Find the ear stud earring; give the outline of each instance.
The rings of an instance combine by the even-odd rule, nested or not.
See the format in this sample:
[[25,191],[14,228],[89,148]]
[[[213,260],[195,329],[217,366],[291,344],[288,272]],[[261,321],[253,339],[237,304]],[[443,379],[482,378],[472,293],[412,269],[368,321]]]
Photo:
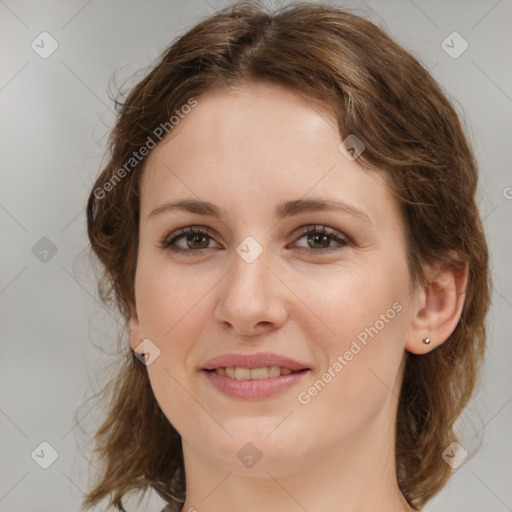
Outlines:
[[423,343],[428,345],[428,343],[429,345],[431,341],[429,337],[427,337],[423,339]]

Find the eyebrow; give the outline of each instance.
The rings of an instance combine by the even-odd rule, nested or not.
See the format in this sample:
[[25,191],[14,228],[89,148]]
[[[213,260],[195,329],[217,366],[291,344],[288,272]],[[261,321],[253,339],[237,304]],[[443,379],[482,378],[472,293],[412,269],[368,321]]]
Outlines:
[[[311,198],[313,199],[299,199],[287,201],[276,206],[275,212],[275,216],[280,219],[304,213],[318,211],[335,211],[347,214],[355,217],[368,223],[373,224],[373,219],[364,211],[350,204],[336,200]],[[164,203],[149,213],[148,219],[167,211],[178,210],[203,215],[211,216],[222,220],[225,216],[225,212],[220,208],[209,202],[193,199],[182,199],[177,201]]]

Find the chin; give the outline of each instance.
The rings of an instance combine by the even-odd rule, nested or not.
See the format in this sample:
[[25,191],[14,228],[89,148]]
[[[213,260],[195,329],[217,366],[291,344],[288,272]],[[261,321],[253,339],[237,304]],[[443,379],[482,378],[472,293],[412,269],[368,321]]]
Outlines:
[[[213,440],[205,433],[198,436],[200,444],[208,443],[206,447],[199,447],[200,450],[206,449],[212,458],[225,465],[227,470],[236,472],[268,477],[267,471],[278,474],[280,471],[287,472],[297,464],[297,459],[307,450],[304,437],[305,428],[285,429],[281,427],[276,428],[279,422],[273,421],[268,423],[260,421],[256,425],[248,418],[237,421],[236,428],[228,422],[223,424],[233,437],[231,437],[226,433],[215,433]],[[294,439],[291,435],[291,431],[300,433],[300,439]]]

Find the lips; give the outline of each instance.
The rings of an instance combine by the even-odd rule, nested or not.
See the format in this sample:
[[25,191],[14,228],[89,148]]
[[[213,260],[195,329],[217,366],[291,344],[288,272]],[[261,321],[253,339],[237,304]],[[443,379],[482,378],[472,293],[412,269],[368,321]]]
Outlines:
[[227,368],[220,367],[214,370],[205,370],[215,372],[220,375],[224,375],[230,378],[241,380],[259,380],[278,377],[282,375],[289,375],[297,372],[288,368],[275,366],[256,368],[251,369],[243,367],[225,367]]
[[306,365],[284,356],[269,353],[248,354],[225,354],[214,358],[207,362],[201,369],[208,382],[216,389],[228,397],[246,400],[253,400],[266,399],[277,396],[297,385],[310,373],[310,368]]
[[253,369],[275,367],[286,368],[295,371],[307,370],[310,368],[305,364],[301,363],[285,356],[266,352],[254,354],[241,354],[233,353],[220,355],[208,361],[202,368],[204,370],[216,370],[220,368],[232,368]]

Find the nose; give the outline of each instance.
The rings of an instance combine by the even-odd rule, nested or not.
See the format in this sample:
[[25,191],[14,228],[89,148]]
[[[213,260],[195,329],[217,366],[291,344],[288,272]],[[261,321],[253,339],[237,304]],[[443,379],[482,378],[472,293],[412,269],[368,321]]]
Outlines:
[[290,292],[279,277],[279,272],[269,267],[275,267],[267,256],[269,252],[264,250],[255,261],[247,262],[236,252],[233,257],[234,266],[223,281],[223,285],[219,290],[220,295],[214,314],[216,321],[220,323],[233,334],[246,335],[264,334],[278,328],[285,323],[288,315],[287,296]]

